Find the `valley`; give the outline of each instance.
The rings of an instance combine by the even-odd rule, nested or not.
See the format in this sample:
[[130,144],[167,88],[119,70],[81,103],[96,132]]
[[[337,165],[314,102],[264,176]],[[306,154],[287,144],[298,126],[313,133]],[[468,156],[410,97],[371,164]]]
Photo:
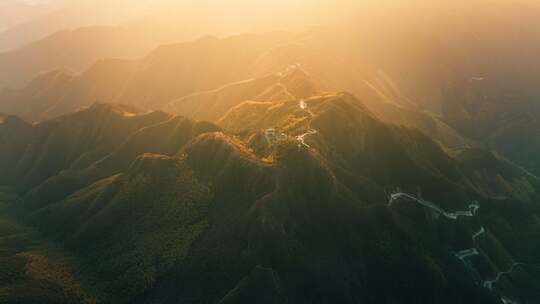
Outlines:
[[0,242],[1,246],[0,257],[0,303],[56,303],[60,304],[77,303],[95,303],[95,299],[84,292],[80,284],[73,274],[74,259],[70,257],[60,248],[52,245],[50,241],[44,241],[34,229],[22,225],[9,214],[10,205],[14,204],[14,196],[7,194],[3,188],[0,192]]

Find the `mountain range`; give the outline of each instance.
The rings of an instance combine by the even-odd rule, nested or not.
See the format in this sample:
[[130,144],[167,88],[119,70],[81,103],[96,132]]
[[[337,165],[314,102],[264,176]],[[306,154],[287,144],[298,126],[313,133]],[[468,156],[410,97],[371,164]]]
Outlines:
[[[418,9],[398,8],[394,13],[380,12],[381,18],[357,22],[354,26],[314,29],[298,33],[278,32],[263,34],[247,34],[223,38],[207,37],[195,41],[161,46],[140,59],[135,60],[117,59],[100,60],[80,74],[54,71],[41,75],[25,87],[17,89],[4,89],[0,96],[0,112],[18,115],[33,121],[52,118],[98,102],[129,104],[149,110],[162,108],[168,111],[177,111],[167,107],[198,94],[220,89],[233,83],[262,78],[282,72],[292,65],[298,65],[322,88],[335,91],[347,91],[360,98],[381,119],[421,129],[433,138],[454,147],[482,145],[499,153],[538,175],[538,153],[535,97],[537,93],[534,83],[536,68],[533,54],[529,52],[539,35],[534,24],[539,8],[531,3],[512,5],[504,2],[484,0],[481,4],[471,4],[469,13],[456,19],[454,6],[442,4],[429,13],[438,16],[437,22],[420,18],[426,8]],[[516,43],[508,43],[505,37],[516,37]],[[529,23],[526,31],[521,30],[524,23]],[[446,36],[433,36],[437,32]],[[492,33],[507,33],[501,36]],[[28,62],[23,55],[21,61]]]
[[[29,124],[16,118],[5,116],[0,127],[1,138],[19,138],[20,147],[3,140],[3,183],[12,187],[22,197],[9,205],[15,214],[76,257],[79,268],[76,276],[84,290],[92,290],[100,302],[168,302],[181,301],[240,303],[261,299],[269,303],[313,303],[337,299],[344,303],[364,302],[398,301],[405,303],[473,301],[479,303],[499,303],[497,295],[476,285],[475,279],[451,252],[471,246],[470,235],[482,225],[489,232],[479,245],[482,252],[474,269],[481,277],[489,278],[515,260],[531,262],[539,258],[533,239],[540,231],[536,204],[540,181],[489,151],[474,148],[451,157],[436,143],[418,131],[381,122],[361,101],[349,94],[326,92],[296,98],[278,93],[273,101],[250,101],[231,106],[221,121],[223,126],[200,122],[163,112],[145,112],[129,106],[97,104],[78,112],[36,124]],[[449,212],[465,210],[472,200],[480,201],[481,210],[474,220],[452,220],[433,216],[423,207],[407,199],[388,206],[388,191],[416,193]],[[258,102],[263,110],[252,112],[251,120],[261,123],[241,129],[229,118]],[[535,270],[523,269],[519,281],[505,282],[500,291],[515,293],[522,281],[535,279]],[[265,129],[272,126],[287,136],[276,142],[269,141]],[[527,295],[533,299],[538,290],[532,287]],[[397,292],[383,293],[388,286]]]
[[[328,20],[357,16],[338,25],[295,28],[315,16],[328,15],[330,10],[314,10],[303,1],[258,5],[237,0],[226,7],[238,11],[237,20],[226,15],[220,23],[196,19],[201,15],[219,17],[221,6],[212,1],[195,4],[164,2],[140,16],[134,6],[120,16],[95,15],[117,23],[108,26],[94,20],[86,27],[57,26],[66,30],[47,34],[31,43],[0,54],[0,97],[0,303],[401,303],[540,303],[540,151],[536,79],[539,69],[534,50],[538,48],[540,7],[533,1],[480,0],[475,3],[415,0],[406,6],[390,0],[353,14],[354,1],[345,1]],[[251,24],[258,30],[240,35],[226,32]],[[79,12],[85,4],[98,11],[106,7],[84,2],[67,7]],[[263,18],[269,8],[279,10],[274,24]],[[177,15],[196,29],[175,28]],[[260,31],[284,22],[289,31]],[[202,32],[215,33],[191,41]],[[301,12],[296,21],[287,16]],[[158,24],[169,24],[159,33]]]
[[60,31],[43,39],[11,51],[0,53],[0,69],[5,72],[0,76],[0,88],[18,88],[26,86],[36,75],[45,74],[57,71],[62,71],[67,74],[75,74],[84,71],[103,58],[137,58],[155,47],[159,44],[159,39],[150,37],[142,32],[123,27],[103,26],[92,26],[69,30]]

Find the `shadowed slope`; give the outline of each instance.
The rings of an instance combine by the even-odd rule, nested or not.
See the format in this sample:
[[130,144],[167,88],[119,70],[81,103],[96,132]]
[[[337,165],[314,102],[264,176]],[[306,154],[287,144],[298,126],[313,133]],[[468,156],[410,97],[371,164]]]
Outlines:
[[[38,163],[35,172],[41,172],[54,169],[48,173],[46,180],[42,180],[25,194],[25,208],[32,210],[60,200],[72,193],[99,180],[125,171],[139,155],[146,153],[156,153],[172,156],[178,153],[183,146],[200,134],[218,130],[218,127],[210,123],[192,121],[186,118],[168,115],[162,112],[125,114],[120,106],[104,105],[97,105],[93,108],[101,107],[103,111],[114,113],[115,109],[122,110],[118,115],[113,115],[104,120],[80,120],[82,113],[66,116],[63,122],[58,122],[58,127],[51,131],[52,135],[62,138],[71,136],[79,140],[86,140],[85,144],[91,145],[91,149],[86,148],[87,152],[70,161],[65,154],[52,155],[59,158],[65,159],[66,163],[59,163],[59,167],[51,168],[50,162]],[[100,130],[97,134],[81,134],[79,130],[66,128],[73,125],[73,120],[77,120],[82,130]],[[60,142],[53,142],[49,144],[55,149],[65,144]],[[70,149],[63,149],[62,153],[67,153]],[[49,145],[45,145],[44,149],[49,149]],[[23,171],[16,174],[24,174]]]
[[32,125],[14,116],[0,114],[0,173],[0,184],[13,183],[15,176],[15,169],[17,164],[24,154],[27,148],[33,140],[35,135],[35,131]]
[[35,125],[35,139],[28,146],[23,156],[17,164],[17,186],[26,190],[35,186],[63,170],[71,168],[81,169],[109,153],[115,146],[131,133],[145,126],[167,119],[168,114],[156,112],[138,116],[138,110],[119,106],[95,105],[85,110],[50,121]]
[[102,301],[116,303],[125,301],[153,286],[156,280],[173,266],[185,258],[193,241],[208,227],[207,214],[212,195],[209,189],[198,182],[189,169],[181,160],[158,155],[145,154],[139,157],[124,175],[118,175],[99,182],[74,194],[63,201],[48,206],[29,216],[29,220],[52,238],[61,240],[82,258],[86,265],[85,270],[87,274],[99,277],[99,282],[92,282],[92,288],[99,288],[107,297]]

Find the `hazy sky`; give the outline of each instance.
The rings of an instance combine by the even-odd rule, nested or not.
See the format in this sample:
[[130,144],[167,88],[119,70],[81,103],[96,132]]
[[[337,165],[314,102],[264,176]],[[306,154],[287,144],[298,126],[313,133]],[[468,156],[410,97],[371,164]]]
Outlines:
[[[433,9],[441,8],[466,13],[471,5],[488,10],[492,2],[497,1],[514,4],[521,2],[539,3],[540,0],[368,0],[0,0],[0,31],[25,23],[34,22],[34,26],[28,26],[24,34],[33,39],[64,29],[70,29],[91,25],[131,25],[139,23],[151,30],[189,32],[194,35],[211,34],[225,34],[243,32],[255,32],[277,30],[301,30],[307,27],[347,22],[351,20],[362,21],[377,20],[377,14],[392,15],[392,11],[406,9],[423,18],[429,18]],[[8,40],[0,38],[0,49],[10,46],[22,36],[19,32],[13,32]],[[28,3],[48,4],[29,6]],[[57,13],[51,15],[51,9]]]

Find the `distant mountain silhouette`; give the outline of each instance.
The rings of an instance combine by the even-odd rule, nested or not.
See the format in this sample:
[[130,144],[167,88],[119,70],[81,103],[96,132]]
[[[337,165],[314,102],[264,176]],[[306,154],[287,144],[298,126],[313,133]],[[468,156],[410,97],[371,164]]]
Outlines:
[[[0,25],[6,27],[0,33],[0,52],[11,51],[43,39],[60,31],[77,29],[81,27],[96,26],[117,26],[126,20],[134,17],[139,13],[138,5],[129,5],[131,0],[112,0],[105,3],[98,3],[89,0],[69,1],[28,1],[8,0],[0,4]],[[141,5],[145,0],[140,0]],[[85,51],[81,49],[77,51]]]
[[64,73],[44,74],[22,89],[6,89],[1,94],[0,112],[15,113],[32,120],[42,120],[64,114],[82,107],[90,105],[97,101],[129,104],[148,109],[156,109],[177,98],[201,91],[213,89],[221,85],[250,78],[249,66],[256,60],[259,55],[280,42],[289,40],[293,34],[282,34],[278,33],[263,35],[243,35],[224,39],[206,38],[192,42],[160,47],[142,59],[133,61],[114,59],[99,61],[80,75],[69,76]]
[[0,53],[0,68],[3,72],[0,78],[0,87],[18,88],[24,86],[39,74],[50,72],[54,70],[62,70],[73,73],[78,73],[85,70],[102,58],[121,58],[126,59],[139,57],[157,46],[159,41],[143,33],[128,28],[107,26],[94,26],[61,31],[55,33],[42,39],[11,51]]
[[[449,147],[482,146],[499,151],[504,156],[538,174],[538,159],[528,156],[538,154],[536,112],[534,97],[539,94],[535,82],[539,69],[531,49],[535,49],[540,33],[535,25],[540,9],[531,3],[514,4],[503,1],[485,0],[479,2],[453,4],[444,2],[432,7],[421,1],[411,6],[396,8],[381,6],[380,18],[369,17],[341,26],[314,29],[299,33],[284,33],[240,35],[222,39],[206,38],[191,42],[163,46],[139,60],[102,60],[81,74],[58,77],[40,76],[24,89],[6,90],[0,95],[0,111],[21,116],[29,120],[43,120],[61,115],[98,101],[129,104],[150,110],[160,109],[212,120],[219,119],[213,116],[199,117],[214,94],[226,86],[251,79],[261,79],[286,70],[290,65],[298,65],[323,89],[351,92],[362,100],[377,116],[386,121],[419,129]],[[458,17],[452,13],[461,5],[469,7],[468,13]],[[241,86],[235,86],[239,98],[243,94]],[[220,112],[229,106],[224,104],[222,109],[211,109]],[[436,16],[428,20],[420,16]]]

